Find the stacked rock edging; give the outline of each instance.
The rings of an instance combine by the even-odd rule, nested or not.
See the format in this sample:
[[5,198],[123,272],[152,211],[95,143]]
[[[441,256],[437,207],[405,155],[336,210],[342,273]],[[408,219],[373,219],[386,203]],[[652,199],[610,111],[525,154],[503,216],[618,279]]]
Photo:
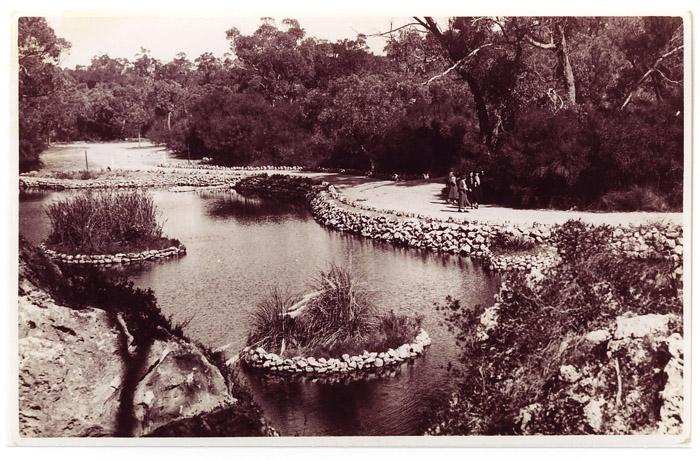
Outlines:
[[424,353],[426,347],[431,346],[431,340],[427,332],[421,329],[412,343],[382,352],[371,352],[365,351],[362,355],[351,356],[344,353],[341,358],[307,357],[297,356],[290,358],[285,358],[275,353],[268,353],[261,347],[245,347],[240,354],[241,360],[244,364],[252,368],[266,373],[281,374],[296,374],[312,376],[322,376],[332,374],[346,374],[360,372],[372,372],[399,365],[404,362],[409,361]]
[[[485,268],[498,272],[521,270],[544,270],[559,263],[560,259],[553,236],[559,225],[547,225],[535,223],[529,225],[495,224],[467,220],[439,219],[418,214],[387,210],[381,210],[347,198],[338,192],[333,185],[324,182],[319,186],[314,186],[308,178],[290,175],[286,176],[268,176],[264,174],[246,178],[235,185],[236,189],[269,195],[306,196],[313,216],[320,224],[338,230],[402,246],[473,257],[481,260]],[[670,224],[622,225],[615,227],[610,243],[614,249],[624,251],[626,255],[633,257],[659,257],[673,259],[676,263],[676,276],[682,276],[682,225]],[[491,241],[498,235],[519,238],[539,249],[530,254],[515,254],[493,255],[490,249]]]
[[661,258],[673,260],[675,269],[674,274],[678,278],[682,277],[683,269],[683,226],[674,224],[649,224],[635,226],[619,227],[615,228],[610,242],[612,247],[629,257],[640,258]]
[[[397,217],[386,217],[382,211],[347,199],[338,193],[332,185],[327,190],[316,193],[310,200],[313,215],[319,222],[332,228],[390,242],[394,244],[481,258],[487,268],[496,271],[541,269],[558,264],[559,258],[552,236],[560,225],[549,226],[540,224],[521,226],[509,224],[492,224],[466,221],[456,223],[450,219],[440,220],[414,214],[398,212],[389,213]],[[682,276],[683,230],[682,225],[670,224],[621,225],[615,227],[610,242],[613,248],[620,250],[630,257],[658,257],[671,259],[676,262],[676,276]],[[518,237],[544,249],[537,253],[524,255],[507,255],[494,256],[490,250],[490,242],[498,234]]]
[[79,254],[74,255],[70,254],[61,253],[46,247],[43,243],[39,247],[49,258],[57,262],[69,264],[99,265],[125,264],[142,262],[169,258],[177,256],[182,256],[186,254],[186,248],[182,243],[178,246],[172,246],[158,250],[148,250],[136,253],[122,253],[97,255]]
[[303,166],[271,166],[273,165],[265,166],[229,166],[200,163],[193,163],[189,164],[185,163],[161,163],[156,166],[160,168],[185,169],[199,169],[210,170],[233,171],[303,171]]
[[519,271],[530,271],[534,269],[542,270],[557,265],[561,260],[555,247],[548,246],[540,252],[532,254],[512,255],[506,254],[496,256],[492,255],[486,258],[485,264],[490,271],[496,272]]
[[[500,233],[519,236],[525,240],[541,245],[550,238],[552,232],[544,226],[534,225],[527,228],[520,228],[509,225],[497,225],[477,222],[455,223],[427,218],[384,215],[378,211],[370,210],[347,201],[331,186],[326,190],[322,190],[310,197],[310,204],[314,217],[322,224],[338,230],[357,234],[374,239],[386,241],[397,245],[425,249],[435,252],[442,252],[482,258],[488,268],[491,257],[489,246],[492,239]],[[510,260],[506,258],[493,265],[493,269],[501,269],[504,262]],[[549,262],[549,254],[540,258]]]
[[228,174],[214,174],[207,172],[199,173],[189,172],[185,174],[169,174],[165,171],[149,171],[142,177],[122,177],[88,179],[84,180],[78,179],[67,179],[28,175],[22,175],[19,179],[19,185],[21,189],[55,190],[70,190],[75,189],[82,190],[116,188],[150,188],[173,187],[201,187],[232,186],[239,177]]

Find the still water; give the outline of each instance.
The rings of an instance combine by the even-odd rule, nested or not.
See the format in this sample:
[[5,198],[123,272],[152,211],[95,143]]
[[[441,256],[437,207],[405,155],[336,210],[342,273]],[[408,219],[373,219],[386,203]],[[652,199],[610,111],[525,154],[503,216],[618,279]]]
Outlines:
[[[182,192],[152,191],[160,211],[166,235],[180,239],[187,247],[187,255],[177,260],[150,263],[128,270],[136,285],[153,289],[166,316],[171,315],[176,323],[186,323],[185,332],[191,337],[213,348],[232,343],[239,349],[245,345],[249,316],[256,303],[275,287],[301,293],[307,291],[313,278],[331,263],[347,266],[360,278],[380,309],[424,316],[423,326],[431,336],[434,345],[411,365],[403,364],[397,376],[350,383],[274,382],[252,373],[242,375],[268,419],[284,435],[420,435],[432,401],[450,387],[445,366],[458,355],[454,340],[434,307],[450,295],[469,305],[491,304],[499,282],[468,259],[401,248],[324,229],[313,220],[305,206],[240,195],[233,191],[214,191]],[[20,194],[20,234],[35,244],[44,240],[49,234],[48,220],[43,210],[45,204],[73,192],[33,192]]]

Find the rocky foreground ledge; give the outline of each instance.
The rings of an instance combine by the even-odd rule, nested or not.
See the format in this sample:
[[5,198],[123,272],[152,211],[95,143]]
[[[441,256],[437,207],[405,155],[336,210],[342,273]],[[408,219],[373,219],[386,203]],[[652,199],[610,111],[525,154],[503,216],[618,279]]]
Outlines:
[[49,290],[50,284],[62,276],[61,271],[48,261],[42,262],[44,269],[36,270],[34,266],[39,254],[22,247],[19,263],[18,342],[19,352],[19,434],[24,437],[147,436],[228,436],[258,436],[274,434],[258,412],[251,410],[245,396],[232,392],[230,382],[199,348],[185,339],[164,331],[148,345],[132,334],[121,315],[88,306],[77,309],[57,302]]

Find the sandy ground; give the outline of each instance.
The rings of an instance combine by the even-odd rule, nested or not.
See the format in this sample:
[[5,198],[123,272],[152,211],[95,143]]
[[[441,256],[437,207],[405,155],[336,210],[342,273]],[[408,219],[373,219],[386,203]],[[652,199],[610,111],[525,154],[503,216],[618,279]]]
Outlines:
[[683,224],[683,213],[643,212],[591,212],[529,209],[525,210],[484,205],[467,213],[460,213],[455,206],[446,204],[439,196],[443,186],[442,182],[409,181],[404,182],[376,181],[365,178],[352,178],[345,175],[326,179],[330,182],[337,183],[338,189],[349,198],[381,210],[393,209],[398,211],[409,212],[446,219],[450,217],[495,223],[530,224],[534,223],[549,224],[559,224],[571,219],[577,219],[593,224],[625,225],[657,222]]

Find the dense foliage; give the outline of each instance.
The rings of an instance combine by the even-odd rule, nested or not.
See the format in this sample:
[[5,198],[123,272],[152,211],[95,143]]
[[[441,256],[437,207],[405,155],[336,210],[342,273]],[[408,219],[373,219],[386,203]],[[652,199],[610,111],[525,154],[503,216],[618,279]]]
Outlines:
[[175,240],[171,240],[163,237],[161,224],[157,221],[157,209],[151,196],[143,191],[136,190],[127,192],[106,191],[77,194],[48,205],[46,210],[51,224],[51,231],[47,243],[60,252],[75,254],[109,254],[131,252],[153,249],[159,249],[180,244]]
[[380,352],[413,342],[420,329],[420,318],[394,314],[393,310],[387,314],[379,314],[362,287],[348,270],[333,265],[329,270],[320,274],[313,292],[302,298],[273,291],[268,297],[258,304],[252,314],[250,331],[247,342],[249,346],[261,346],[269,352],[291,355],[337,357],[344,353],[353,354],[369,351]]
[[58,68],[58,57],[70,45],[56,36],[43,18],[19,18],[21,168],[35,167],[39,152],[52,140],[137,138],[143,136],[191,157],[210,157],[220,164],[297,164],[346,168],[391,173],[443,175],[449,168],[485,170],[484,190],[487,201],[521,207],[589,207],[611,209],[680,207],[682,203],[683,139],[683,20],[672,17],[598,17],[594,18],[530,17],[454,17],[441,24],[427,16],[386,33],[385,56],[372,55],[363,36],[333,43],[308,36],[297,20],[284,20],[280,28],[268,17],[251,36],[232,28],[225,33],[233,54],[220,58],[206,52],[192,61],[182,53],[166,64],[152,57],[145,48],[131,60],[96,55],[90,65],[67,69]]
[[[456,336],[462,352],[459,362],[452,370],[458,381],[457,395],[451,406],[435,417],[437,421],[449,420],[442,434],[521,434],[519,411],[531,404],[544,403],[548,396],[556,393],[560,365],[580,361],[608,360],[605,353],[586,344],[582,337],[590,331],[608,327],[615,318],[628,312],[638,315],[673,313],[682,317],[681,281],[673,277],[673,261],[665,259],[643,259],[627,257],[611,248],[609,244],[612,228],[604,226],[589,226],[577,221],[569,221],[554,234],[563,262],[535,284],[523,273],[508,274],[500,294],[497,323],[485,341],[477,335],[482,309],[464,305],[450,299],[446,305],[439,306]],[[543,415],[545,424],[538,428],[545,434],[580,434],[578,424],[583,416],[577,409],[561,407]],[[649,391],[649,399],[658,397],[659,387],[656,392]],[[655,388],[664,383],[656,381],[649,384]],[[682,333],[682,324],[676,324],[677,331]],[[640,417],[654,417],[654,414],[644,413]]]

